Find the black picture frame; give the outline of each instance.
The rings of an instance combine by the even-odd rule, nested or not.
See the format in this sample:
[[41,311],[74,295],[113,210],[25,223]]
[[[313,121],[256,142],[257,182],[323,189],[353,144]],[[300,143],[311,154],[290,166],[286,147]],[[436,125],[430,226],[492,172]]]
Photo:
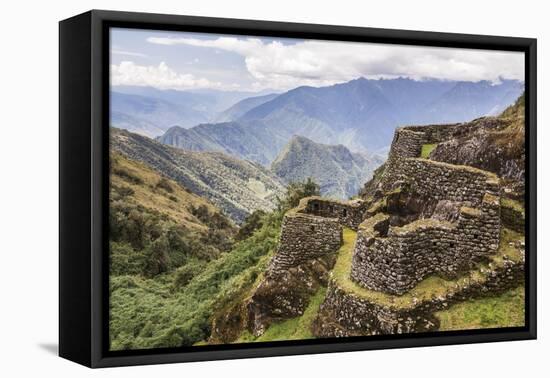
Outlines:
[[[62,21],[59,25],[59,128],[59,186],[60,221],[59,229],[59,356],[90,367],[102,367],[289,355],[488,342],[536,339],[536,45],[537,39],[336,26],[153,14],[93,10]],[[107,254],[109,166],[108,142],[109,106],[109,49],[108,28],[114,27],[300,38],[497,50],[520,51],[525,53],[526,149],[526,270],[526,327],[363,337],[173,348],[112,352],[108,352],[108,258]]]

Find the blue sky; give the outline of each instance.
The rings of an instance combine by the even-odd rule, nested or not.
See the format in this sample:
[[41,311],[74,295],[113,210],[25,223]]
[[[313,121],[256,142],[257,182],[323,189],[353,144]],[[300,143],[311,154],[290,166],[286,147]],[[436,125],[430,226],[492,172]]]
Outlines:
[[376,78],[407,77],[417,80],[432,78],[444,80],[463,80],[470,81],[489,80],[497,83],[500,79],[524,79],[524,61],[522,53],[392,45],[239,36],[115,28],[111,30],[111,85],[130,85],[151,86],[161,89],[209,89],[252,91],[273,90],[284,91],[301,85],[324,86],[346,81],[359,77]]

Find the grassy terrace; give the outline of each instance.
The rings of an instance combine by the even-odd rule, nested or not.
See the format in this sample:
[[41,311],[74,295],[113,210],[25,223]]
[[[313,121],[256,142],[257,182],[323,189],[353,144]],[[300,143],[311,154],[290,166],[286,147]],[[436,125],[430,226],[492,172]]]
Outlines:
[[[482,282],[486,280],[489,266],[481,264],[467,275],[460,277],[455,280],[446,280],[435,275],[428,277],[407,293],[399,296],[363,288],[350,279],[351,266],[354,246],[357,233],[350,229],[344,228],[344,243],[340,249],[338,259],[332,273],[332,278],[339,287],[349,293],[379,304],[404,309],[414,307],[415,299],[419,301],[428,300],[434,297],[438,297],[457,290],[464,286],[474,282]],[[492,268],[500,266],[504,263],[504,256],[514,261],[520,261],[522,255],[513,242],[523,239],[523,235],[504,228],[501,233],[501,242],[498,250],[491,260]]]
[[424,144],[422,147],[420,157],[425,159],[429,159],[428,158],[430,154],[435,148],[437,145],[437,143],[433,143],[435,144]]
[[523,326],[525,323],[525,290],[523,285],[494,297],[475,299],[453,305],[449,309],[434,313],[441,323],[439,330],[456,330],[488,328],[515,327]]
[[523,205],[519,202],[511,199],[502,197],[501,200],[501,206],[512,209],[524,215],[525,214],[525,210]]

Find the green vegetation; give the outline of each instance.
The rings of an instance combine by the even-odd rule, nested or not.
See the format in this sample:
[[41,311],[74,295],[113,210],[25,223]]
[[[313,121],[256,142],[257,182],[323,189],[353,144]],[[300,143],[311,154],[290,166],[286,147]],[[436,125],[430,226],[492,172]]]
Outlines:
[[236,342],[238,343],[270,341],[293,340],[300,340],[314,338],[314,337],[311,331],[312,324],[326,295],[326,288],[322,287],[310,298],[310,302],[308,306],[305,310],[302,316],[290,319],[277,323],[271,325],[262,336],[256,337],[246,330]]
[[523,205],[518,201],[509,198],[501,197],[501,206],[507,208],[511,209],[521,214],[525,215],[525,210]]
[[[420,302],[435,297],[443,296],[473,282],[482,282],[486,280],[489,273],[488,265],[482,264],[467,274],[454,280],[447,280],[435,275],[426,278],[408,292],[400,296],[367,289],[360,286],[350,279],[353,248],[356,237],[356,232],[350,229],[344,229],[344,243],[340,249],[338,257],[332,275],[335,282],[341,289],[373,302],[398,308],[408,308],[413,307],[416,301]],[[522,255],[515,242],[523,240],[523,235],[508,229],[503,229],[501,233],[501,240],[498,252],[490,259],[493,267],[503,266],[504,256],[514,261],[520,261]]]
[[140,274],[150,277],[171,271],[185,264],[191,259],[211,260],[217,258],[223,252],[230,250],[233,244],[233,237],[236,231],[235,226],[211,204],[199,197],[190,193],[176,183],[156,173],[140,163],[131,161],[119,155],[113,155],[111,162],[110,217],[110,263],[112,275],[131,275]]
[[424,144],[422,147],[420,157],[426,159],[428,159],[431,152],[437,147],[437,143],[433,143],[435,144]]
[[111,350],[182,346],[193,344],[208,337],[210,333],[210,319],[215,310],[222,306],[244,287],[252,285],[256,279],[266,268],[269,255],[276,245],[280,224],[280,217],[271,216],[259,230],[250,238],[237,244],[230,252],[206,264],[194,261],[170,273],[160,274],[150,278],[142,276],[111,276],[111,291],[110,322]]
[[302,198],[313,196],[320,196],[320,189],[318,184],[314,182],[310,177],[304,182],[294,182],[289,184],[285,197],[282,199],[278,199],[278,212],[284,212],[297,206]]
[[236,236],[236,240],[240,241],[245,239],[249,237],[258,229],[262,227],[264,218],[267,213],[261,210],[256,210],[251,214],[247,217],[241,226]]
[[509,327],[519,327],[524,325],[525,319],[525,291],[523,285],[497,296],[471,300],[451,306],[450,308],[444,311],[437,312],[435,315],[441,321],[440,330],[457,330],[486,328]]
[[163,177],[141,164],[115,154],[111,160],[110,260],[111,264],[110,287],[110,350],[140,349],[194,345],[210,337],[212,316],[251,288],[265,270],[277,244],[284,211],[301,197],[318,191],[318,186],[312,181],[291,185],[285,197],[279,200],[279,210],[271,213],[256,212],[245,223],[246,228],[234,242],[236,228],[222,213],[207,201],[191,193],[173,181]]

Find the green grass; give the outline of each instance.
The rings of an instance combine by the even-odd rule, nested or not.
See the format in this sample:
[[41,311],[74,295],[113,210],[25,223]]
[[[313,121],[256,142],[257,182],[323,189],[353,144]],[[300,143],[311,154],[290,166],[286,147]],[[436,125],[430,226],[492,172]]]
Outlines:
[[450,308],[444,311],[437,312],[435,315],[441,321],[440,330],[456,330],[507,327],[518,327],[524,325],[525,317],[525,294],[524,287],[522,286],[506,292],[498,296],[471,300],[451,306]]
[[[487,266],[482,264],[465,275],[453,280],[447,280],[435,275],[430,276],[426,278],[408,292],[402,295],[394,295],[364,288],[353,282],[350,278],[353,250],[356,237],[356,232],[350,229],[344,228],[344,243],[339,251],[339,255],[332,273],[332,278],[338,286],[346,292],[376,303],[396,308],[413,308],[416,301],[429,300],[434,297],[439,297],[459,289],[474,282],[484,282],[489,274]],[[494,268],[500,266],[504,263],[504,255],[514,261],[520,261],[522,255],[513,242],[524,239],[521,234],[504,228],[501,233],[501,242],[498,251],[491,259]]]
[[428,158],[430,154],[437,145],[437,143],[433,143],[435,144],[424,144],[422,147],[420,157],[425,159],[429,159]]
[[501,200],[501,206],[509,208],[521,214],[525,214],[525,210],[523,205],[519,202],[511,199],[502,197]]
[[308,307],[305,310],[302,316],[275,323],[270,326],[263,335],[256,337],[248,331],[243,332],[236,343],[257,342],[273,341],[292,340],[299,340],[315,338],[311,331],[312,324],[326,295],[326,288],[322,287],[311,297]]

